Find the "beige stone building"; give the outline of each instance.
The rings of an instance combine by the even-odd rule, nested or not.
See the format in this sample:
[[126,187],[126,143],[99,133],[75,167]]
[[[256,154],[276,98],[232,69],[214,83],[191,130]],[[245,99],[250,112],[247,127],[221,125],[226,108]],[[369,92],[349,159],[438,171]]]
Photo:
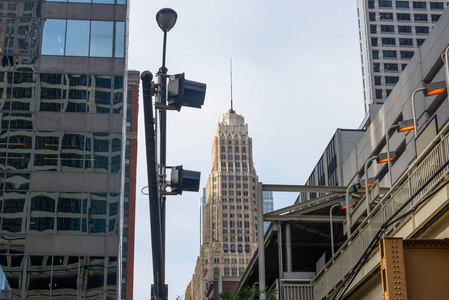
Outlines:
[[206,204],[203,216],[204,231],[200,251],[191,285],[194,300],[215,296],[222,290],[234,290],[238,282],[238,278],[242,275],[254,252],[257,247],[257,218],[256,185],[258,179],[253,165],[252,152],[252,141],[248,134],[248,125],[244,122],[244,118],[231,109],[225,114],[219,117],[218,124],[212,147],[212,166],[206,189]]

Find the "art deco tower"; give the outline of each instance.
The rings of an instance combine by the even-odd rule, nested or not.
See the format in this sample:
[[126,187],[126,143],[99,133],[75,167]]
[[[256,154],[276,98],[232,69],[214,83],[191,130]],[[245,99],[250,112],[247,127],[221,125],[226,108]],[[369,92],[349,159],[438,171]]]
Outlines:
[[206,204],[204,214],[204,227],[203,240],[193,279],[193,299],[204,299],[206,294],[216,296],[218,277],[222,276],[223,289],[233,290],[251,258],[253,253],[257,246],[257,218],[256,185],[258,179],[253,165],[252,154],[252,141],[248,134],[248,125],[244,123],[244,118],[231,109],[225,114],[219,117],[218,124],[212,147],[212,168],[208,180],[206,190]]

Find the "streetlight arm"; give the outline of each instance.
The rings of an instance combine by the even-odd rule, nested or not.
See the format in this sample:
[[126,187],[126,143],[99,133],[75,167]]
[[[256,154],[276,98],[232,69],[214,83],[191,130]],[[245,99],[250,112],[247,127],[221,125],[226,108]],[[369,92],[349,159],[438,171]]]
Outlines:
[[368,164],[374,160],[378,159],[377,158],[377,156],[373,156],[369,158],[368,159],[365,163],[364,167],[365,177],[365,199],[367,203],[367,215],[369,215],[370,211],[370,204],[369,193],[368,188],[369,190],[368,177]]
[[413,116],[414,126],[415,140],[417,137],[417,122],[416,117],[415,104],[415,100],[414,98],[417,92],[421,91],[425,91],[425,90],[424,86],[423,88],[419,88],[417,89],[413,92],[411,97],[412,101],[412,110]]
[[387,157],[388,161],[387,162],[389,175],[390,187],[391,188],[393,184],[392,177],[392,173],[390,157],[390,153],[389,140],[390,137],[389,133],[392,129],[396,129],[400,127],[398,126],[400,125],[396,124],[391,126],[387,129],[386,135]]
[[350,206],[349,201],[349,197],[350,191],[353,187],[358,185],[358,183],[352,183],[348,185],[346,192],[345,200],[346,212],[346,220],[347,234],[347,238],[348,240],[351,234],[350,218],[349,207]]

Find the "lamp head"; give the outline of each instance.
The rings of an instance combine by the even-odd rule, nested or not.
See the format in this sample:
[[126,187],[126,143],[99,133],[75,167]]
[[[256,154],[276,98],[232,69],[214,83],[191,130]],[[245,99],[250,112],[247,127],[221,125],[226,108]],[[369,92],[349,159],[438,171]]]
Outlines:
[[413,119],[407,119],[409,120],[399,121],[398,124],[397,131],[399,132],[403,132],[407,131],[412,130],[415,128],[414,124]]
[[[368,187],[370,187],[374,184],[375,180],[375,178],[368,178]],[[366,184],[364,179],[361,179],[359,182],[360,188],[366,188]]]
[[446,82],[444,81],[439,81],[441,82],[430,83],[425,85],[425,94],[426,96],[430,96],[440,94],[446,91],[447,87]]
[[172,9],[168,8],[164,8],[160,10],[159,10],[156,15],[156,20],[158,24],[158,25],[162,30],[163,32],[167,32],[171,30],[174,26],[176,22],[177,18],[177,13]]
[[[377,155],[377,160],[376,158],[377,163],[383,163],[388,162],[388,156],[386,152],[385,152]],[[396,157],[396,152],[394,151],[389,151],[390,161],[394,160]]]
[[[351,199],[347,202],[349,202],[349,206],[350,208],[355,206],[356,204],[355,200],[353,199]],[[343,210],[347,208],[346,205],[346,201],[341,201],[340,204],[341,209]]]

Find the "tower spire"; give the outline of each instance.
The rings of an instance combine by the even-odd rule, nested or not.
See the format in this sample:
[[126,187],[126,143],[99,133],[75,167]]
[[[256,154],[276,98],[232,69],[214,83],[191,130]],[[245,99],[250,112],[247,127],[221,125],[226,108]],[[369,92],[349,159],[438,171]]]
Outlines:
[[232,84],[232,58],[230,58],[230,84],[231,100],[231,107],[229,112],[231,113],[235,113],[235,111],[233,109],[233,101]]

